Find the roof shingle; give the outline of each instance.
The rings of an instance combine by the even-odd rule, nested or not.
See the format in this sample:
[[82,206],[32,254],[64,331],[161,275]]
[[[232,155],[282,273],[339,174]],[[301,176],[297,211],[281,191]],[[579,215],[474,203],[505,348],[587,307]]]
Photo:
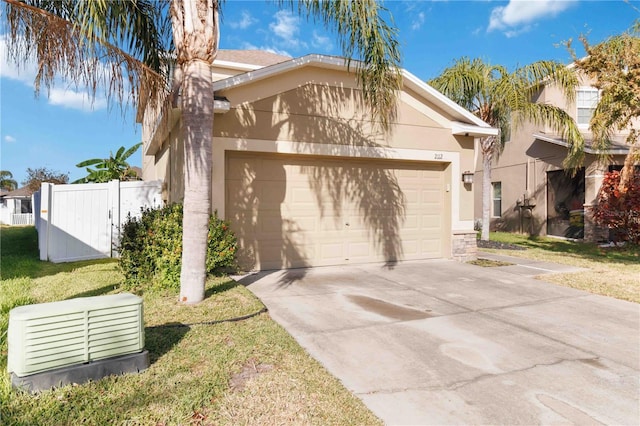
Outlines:
[[240,63],[245,64],[261,66],[268,66],[283,62],[292,59],[291,57],[261,50],[235,50],[219,49],[216,60]]

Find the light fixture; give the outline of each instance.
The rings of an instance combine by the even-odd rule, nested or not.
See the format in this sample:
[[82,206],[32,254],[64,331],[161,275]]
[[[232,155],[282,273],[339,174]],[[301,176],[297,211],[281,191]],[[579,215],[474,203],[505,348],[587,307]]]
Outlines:
[[466,171],[462,173],[462,182],[465,184],[471,184],[473,183],[473,179],[474,173],[473,173],[469,171]]

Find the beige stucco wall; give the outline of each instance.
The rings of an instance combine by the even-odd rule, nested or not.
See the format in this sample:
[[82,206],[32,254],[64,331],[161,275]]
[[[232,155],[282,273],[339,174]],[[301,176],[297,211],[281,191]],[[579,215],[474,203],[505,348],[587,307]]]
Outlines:
[[[473,185],[462,185],[461,172],[474,169],[474,139],[470,136],[453,136],[451,128],[451,117],[435,106],[428,103],[419,94],[407,89],[400,94],[398,113],[389,132],[382,132],[364,107],[353,75],[339,70],[306,67],[267,79],[216,92],[216,96],[223,96],[229,100],[231,108],[226,114],[216,114],[213,125],[214,132],[212,186],[212,208],[225,216],[225,158],[228,151],[243,151],[343,158],[354,157],[440,164],[443,168],[447,211],[447,229],[453,229],[453,235],[462,238],[473,229]],[[181,201],[183,194],[182,166],[183,160],[182,145],[179,141],[180,123],[180,119],[154,154],[144,157],[144,177],[151,179],[163,179],[166,184],[165,191],[168,201]]]
[[[540,101],[561,107],[575,120],[577,119],[577,109],[576,102],[567,101],[562,91],[556,86],[553,85],[545,87]],[[579,88],[593,88],[595,81],[582,73],[578,73]],[[552,128],[548,126],[541,127],[540,130],[549,134],[553,134],[554,132]],[[581,125],[580,130],[586,135],[590,135],[590,133],[587,125]],[[630,132],[626,129],[616,132],[617,135],[626,137]],[[633,124],[637,129],[640,125],[640,119],[633,120]]]
[[184,156],[184,144],[180,142],[181,128],[181,121],[180,119],[167,135],[167,139],[164,140],[156,153],[152,155],[143,155],[143,180],[161,180],[163,183],[163,200],[167,202],[178,202],[183,199],[184,191],[184,176],[183,172]]

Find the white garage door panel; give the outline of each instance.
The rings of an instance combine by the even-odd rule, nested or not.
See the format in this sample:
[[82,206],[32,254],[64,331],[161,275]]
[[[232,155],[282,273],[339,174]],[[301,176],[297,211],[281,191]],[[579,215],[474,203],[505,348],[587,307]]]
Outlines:
[[248,269],[268,269],[443,257],[449,232],[445,229],[446,216],[443,166],[439,164],[318,158],[235,152],[228,154],[226,172],[226,215],[238,237],[240,265]]

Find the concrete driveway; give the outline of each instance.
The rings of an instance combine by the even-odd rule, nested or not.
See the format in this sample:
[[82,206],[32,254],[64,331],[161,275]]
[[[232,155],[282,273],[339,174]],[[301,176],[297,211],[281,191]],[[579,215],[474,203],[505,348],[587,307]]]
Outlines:
[[273,318],[280,324],[312,355],[387,424],[638,424],[640,420],[640,305],[558,286],[530,278],[531,268],[553,270],[551,265],[490,268],[440,260],[401,263],[390,269],[377,265],[319,268],[257,273],[238,279],[264,302]]

